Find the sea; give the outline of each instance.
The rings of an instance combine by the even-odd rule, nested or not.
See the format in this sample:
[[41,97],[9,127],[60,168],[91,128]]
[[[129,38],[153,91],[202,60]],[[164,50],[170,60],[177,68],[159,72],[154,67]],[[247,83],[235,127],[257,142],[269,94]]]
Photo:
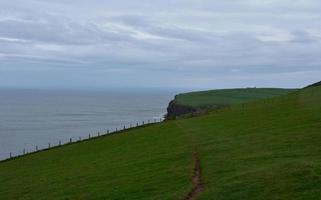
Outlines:
[[121,129],[125,126],[128,127],[136,125],[138,123],[160,121],[166,113],[166,107],[177,91],[164,89],[117,89],[95,90],[42,90],[20,89],[0,89],[0,160],[4,160],[10,156],[10,151],[12,156],[34,151],[37,149],[42,149],[62,143],[66,143],[72,139],[72,141],[87,138],[91,135],[91,137],[110,131],[110,132]]

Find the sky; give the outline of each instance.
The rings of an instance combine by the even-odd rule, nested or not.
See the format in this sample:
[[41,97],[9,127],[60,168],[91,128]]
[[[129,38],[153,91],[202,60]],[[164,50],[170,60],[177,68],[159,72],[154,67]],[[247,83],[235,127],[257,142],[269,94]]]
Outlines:
[[244,87],[301,87],[321,80],[321,0],[168,0],[80,0],[76,1],[66,0],[0,0],[0,87],[33,88],[137,88],[141,87],[178,88],[221,88]]

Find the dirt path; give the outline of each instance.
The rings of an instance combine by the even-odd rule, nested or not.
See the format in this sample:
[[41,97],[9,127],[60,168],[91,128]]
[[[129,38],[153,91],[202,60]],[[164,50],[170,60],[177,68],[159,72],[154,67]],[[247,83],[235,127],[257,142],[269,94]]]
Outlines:
[[194,173],[191,179],[193,186],[192,190],[182,199],[185,200],[194,200],[197,198],[198,194],[202,192],[203,191],[203,187],[201,179],[201,169],[200,162],[197,151],[198,150],[194,149],[193,153],[194,169]]
[[201,179],[201,169],[200,160],[198,154],[196,142],[194,141],[192,132],[190,131],[192,130],[188,130],[185,128],[177,121],[177,123],[176,123],[178,127],[187,133],[188,133],[190,141],[191,142],[193,146],[192,159],[194,164],[193,175],[191,178],[191,181],[193,186],[191,190],[182,200],[195,200],[199,194],[203,191],[204,188]]

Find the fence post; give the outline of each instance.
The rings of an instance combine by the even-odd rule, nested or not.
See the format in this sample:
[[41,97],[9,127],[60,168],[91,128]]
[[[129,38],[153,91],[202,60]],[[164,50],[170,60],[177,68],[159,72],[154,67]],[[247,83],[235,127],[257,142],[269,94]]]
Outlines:
[[36,153],[38,150],[38,146],[36,144]]
[[12,152],[10,152],[10,158],[12,158]]

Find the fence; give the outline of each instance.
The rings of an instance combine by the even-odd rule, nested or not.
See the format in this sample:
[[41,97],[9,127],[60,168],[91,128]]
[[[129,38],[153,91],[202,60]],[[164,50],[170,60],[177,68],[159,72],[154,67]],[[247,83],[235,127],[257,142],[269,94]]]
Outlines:
[[0,162],[6,161],[23,156],[36,153],[38,152],[45,151],[51,149],[60,147],[71,144],[78,143],[105,136],[119,133],[123,133],[131,129],[133,129],[141,127],[162,122],[165,119],[161,118],[160,119],[156,119],[144,121],[140,122],[142,123],[137,122],[134,124],[124,125],[120,128],[116,128],[115,130],[106,130],[106,132],[98,132],[95,134],[88,134],[88,137],[84,138],[80,137],[78,137],[78,139],[69,138],[67,141],[59,140],[59,142],[55,144],[49,142],[47,148],[39,148],[38,144],[37,146],[36,144],[33,151],[29,151],[25,148],[22,150],[20,154],[19,153],[13,154],[13,152],[10,152],[7,158],[0,160]]

